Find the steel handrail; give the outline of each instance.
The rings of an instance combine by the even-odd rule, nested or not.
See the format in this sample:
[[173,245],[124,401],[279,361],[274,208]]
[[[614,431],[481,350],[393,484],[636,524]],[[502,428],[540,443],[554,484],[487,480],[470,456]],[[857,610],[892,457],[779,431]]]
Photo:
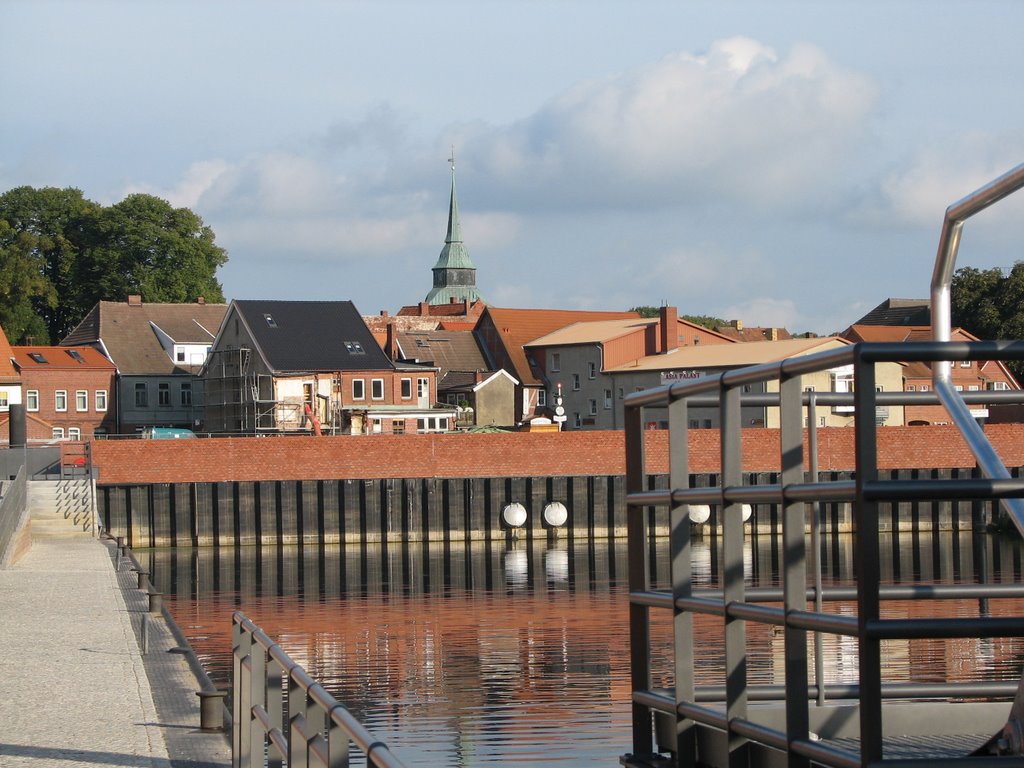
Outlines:
[[[250,768],[264,765],[264,752],[271,744],[289,765],[294,760],[305,766],[310,755],[315,755],[317,764],[337,768],[348,765],[348,744],[352,742],[366,757],[367,763],[382,768],[403,768],[403,763],[298,663],[242,612],[236,610],[232,615],[233,635],[234,677],[232,683],[233,707],[233,768]],[[280,696],[283,678],[287,678],[288,701],[267,709],[271,696]],[[285,723],[283,712],[288,709],[290,719]]]

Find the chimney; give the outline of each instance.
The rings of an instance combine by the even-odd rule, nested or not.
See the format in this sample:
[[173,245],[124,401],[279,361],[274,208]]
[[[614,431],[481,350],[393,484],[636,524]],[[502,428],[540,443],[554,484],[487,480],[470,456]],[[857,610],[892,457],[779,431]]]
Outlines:
[[429,306],[431,306],[426,302],[419,302],[419,316],[424,317],[430,316]]
[[458,301],[457,297],[451,295],[450,300],[450,305],[454,305],[458,303]]
[[739,331],[742,331],[744,327],[742,320],[735,319],[731,321],[732,327]]
[[779,337],[779,329],[774,327],[770,328],[770,341],[778,341]]
[[141,295],[137,294],[130,294],[127,298],[127,304],[130,306],[142,306],[142,300]]
[[660,340],[660,347],[659,351],[663,354],[674,350],[678,348],[678,313],[675,307],[662,306],[660,309],[659,328]]
[[386,326],[386,334],[385,351],[389,359],[393,361],[398,359],[398,347],[394,323],[388,323]]
[[381,317],[385,317],[385,318],[389,316],[389,314],[388,310],[380,310],[379,315]]
[[471,310],[471,302],[469,298],[464,298],[464,314],[468,316]]
[[196,299],[195,303],[199,305],[205,305],[205,298],[202,296],[198,296]]

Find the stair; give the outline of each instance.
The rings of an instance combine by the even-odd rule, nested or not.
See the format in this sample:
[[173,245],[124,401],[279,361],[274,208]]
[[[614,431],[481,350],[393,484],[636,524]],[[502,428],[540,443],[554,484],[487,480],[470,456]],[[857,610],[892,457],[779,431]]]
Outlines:
[[89,478],[55,480],[32,480],[27,483],[27,499],[32,538],[94,536],[92,507],[93,502]]

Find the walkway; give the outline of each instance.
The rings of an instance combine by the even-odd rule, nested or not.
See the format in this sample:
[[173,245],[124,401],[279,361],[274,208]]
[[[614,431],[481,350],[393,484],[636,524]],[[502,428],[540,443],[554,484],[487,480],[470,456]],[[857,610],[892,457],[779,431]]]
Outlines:
[[[136,580],[133,574],[114,571],[112,546],[82,534],[55,535],[34,525],[32,548],[12,568],[0,572],[0,765],[9,768],[104,766],[159,768],[200,768],[230,764],[228,747],[220,734],[202,734],[198,729],[197,686],[180,654],[169,654],[164,622],[152,622],[148,656],[142,658],[133,624],[141,624],[141,595],[121,590]],[[149,681],[155,681],[157,705]]]

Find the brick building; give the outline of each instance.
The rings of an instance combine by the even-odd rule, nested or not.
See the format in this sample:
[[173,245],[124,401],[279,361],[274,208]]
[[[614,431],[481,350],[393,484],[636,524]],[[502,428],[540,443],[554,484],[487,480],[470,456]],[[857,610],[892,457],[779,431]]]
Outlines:
[[12,348],[14,365],[20,376],[26,415],[26,435],[30,445],[57,441],[86,439],[116,431],[116,366],[92,347],[25,346]]

